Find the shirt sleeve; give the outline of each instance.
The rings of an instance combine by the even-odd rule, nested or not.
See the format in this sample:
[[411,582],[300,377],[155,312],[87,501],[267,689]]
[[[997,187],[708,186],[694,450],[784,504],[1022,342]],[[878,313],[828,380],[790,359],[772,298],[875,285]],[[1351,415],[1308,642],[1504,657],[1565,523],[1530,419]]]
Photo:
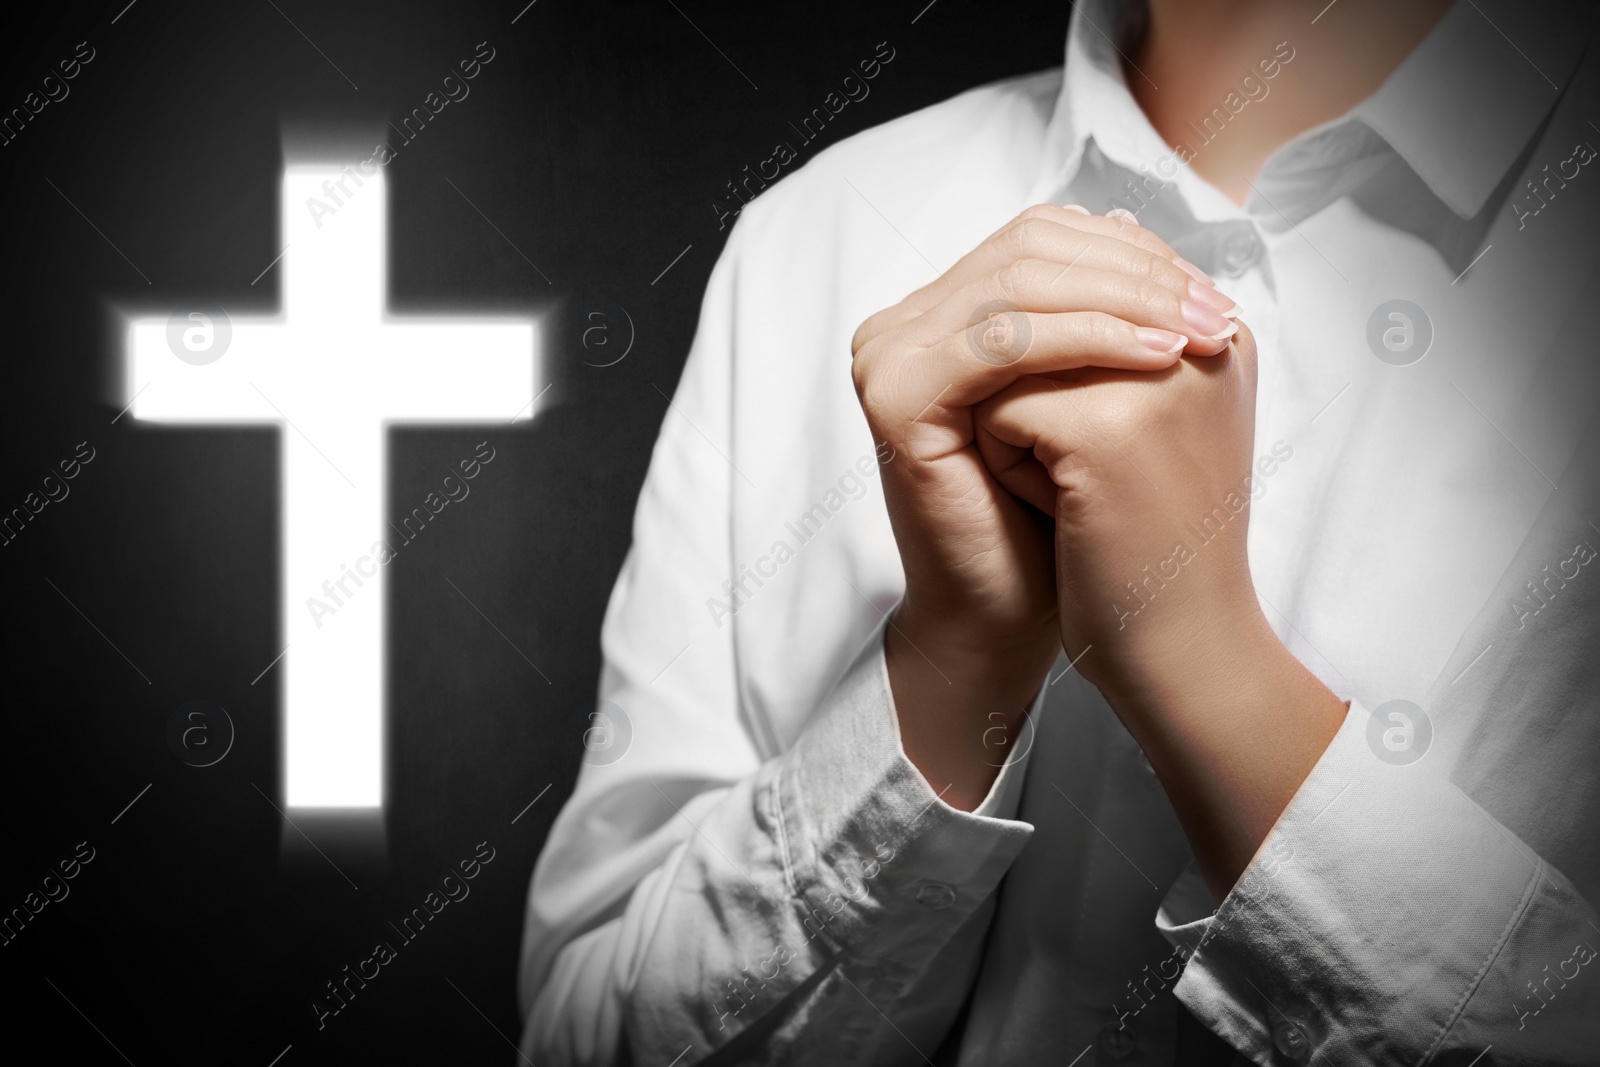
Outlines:
[[[934,961],[975,972],[981,936],[955,962],[940,956],[993,892],[1033,828],[1013,819],[1024,756],[1011,757],[978,812],[957,811],[938,798],[902,752],[884,661],[881,627],[871,635],[790,749],[762,760],[740,704],[730,629],[706,625],[703,600],[729,577],[729,392],[743,217],[708,287],[697,338],[663,427],[635,516],[634,542],[612,595],[602,633],[604,660],[598,714],[605,715],[607,750],[586,755],[575,792],[558,817],[535,870],[527,907],[518,993],[525,1019],[521,1054],[542,1065],[733,1062],[856,1062],[886,1029],[908,977],[926,972]],[[948,1027],[970,982],[950,981],[949,1005],[933,1005],[939,1025]],[[880,1062],[922,1059],[908,1044]]]
[[1188,961],[1174,993],[1198,1018],[1257,1064],[1340,1063],[1523,1065],[1592,1065],[1600,1034],[1594,1007],[1600,994],[1600,926],[1594,908],[1566,878],[1438,771],[1384,762],[1369,748],[1369,711],[1353,703],[1341,728],[1238,882],[1216,909],[1194,866],[1184,873],[1163,902],[1157,925]]

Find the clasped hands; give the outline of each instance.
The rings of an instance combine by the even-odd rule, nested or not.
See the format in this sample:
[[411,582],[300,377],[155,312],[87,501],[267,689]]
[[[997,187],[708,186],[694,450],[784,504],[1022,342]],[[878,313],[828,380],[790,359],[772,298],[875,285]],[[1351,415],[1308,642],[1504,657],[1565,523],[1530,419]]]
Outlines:
[[1155,767],[1218,898],[1231,886],[1342,720],[1344,705],[1284,649],[1259,609],[1246,555],[1247,510],[1207,525],[1204,543],[1185,529],[1232,501],[1253,463],[1256,345],[1232,300],[1127,212],[1097,217],[1080,208],[1040,205],[1022,212],[932,283],[863,322],[852,343],[854,384],[875,440],[893,445],[895,458],[881,472],[907,587],[886,634],[886,654],[905,752],[947,803],[970,810],[988,793],[997,761],[980,746],[997,717],[1017,726],[1060,651],[1101,691]]

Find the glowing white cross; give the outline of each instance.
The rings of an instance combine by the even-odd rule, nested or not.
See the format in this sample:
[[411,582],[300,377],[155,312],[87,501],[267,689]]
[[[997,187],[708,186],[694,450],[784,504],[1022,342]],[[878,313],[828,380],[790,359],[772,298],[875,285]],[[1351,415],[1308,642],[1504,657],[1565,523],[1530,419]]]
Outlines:
[[[400,547],[384,521],[385,427],[389,422],[508,422],[526,412],[536,397],[533,323],[527,320],[395,319],[386,314],[386,194],[383,174],[330,166],[289,166],[282,184],[283,311],[277,318],[217,322],[198,314],[170,329],[168,319],[139,319],[128,323],[128,384],[134,418],[167,423],[288,424],[282,436],[282,598],[286,643],[284,780],[287,805],[303,808],[371,808],[383,805],[383,646],[384,574],[372,549],[379,540]],[[325,584],[344,581],[336,612],[314,618],[307,599],[329,600]]]

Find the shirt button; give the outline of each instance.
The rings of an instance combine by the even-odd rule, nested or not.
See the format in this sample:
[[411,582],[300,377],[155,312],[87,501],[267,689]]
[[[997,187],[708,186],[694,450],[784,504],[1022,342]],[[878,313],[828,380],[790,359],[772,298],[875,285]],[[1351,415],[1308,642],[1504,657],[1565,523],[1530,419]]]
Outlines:
[[929,882],[924,884],[918,889],[916,897],[917,901],[924,906],[934,910],[941,910],[949,908],[956,900],[956,892],[951,886],[941,883]]
[[1291,1019],[1281,1019],[1274,1024],[1273,1031],[1274,1044],[1279,1052],[1291,1061],[1298,1062],[1308,1058],[1311,1051],[1311,1041],[1302,1027]]
[[1258,263],[1264,252],[1264,246],[1251,224],[1241,222],[1230,226],[1221,239],[1218,260],[1222,272],[1229,277],[1237,277]]
[[1101,1030],[1098,1041],[1099,1050],[1108,1058],[1114,1061],[1125,1059],[1135,1050],[1136,1034],[1132,1025],[1109,1024]]

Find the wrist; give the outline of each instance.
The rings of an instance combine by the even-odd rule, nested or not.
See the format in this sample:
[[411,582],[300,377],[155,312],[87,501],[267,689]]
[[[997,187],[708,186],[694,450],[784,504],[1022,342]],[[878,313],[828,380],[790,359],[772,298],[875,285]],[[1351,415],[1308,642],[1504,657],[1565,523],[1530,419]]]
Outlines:
[[1158,627],[1132,628],[1105,641],[1103,654],[1090,656],[1097,662],[1084,664],[1110,705],[1128,720],[1138,721],[1177,708],[1206,703],[1250,684],[1255,677],[1276,673],[1294,659],[1277,637],[1252,597],[1249,601],[1206,611],[1205,616]]
[[1149,651],[1153,657],[1140,672],[1128,672],[1103,693],[1148,757],[1189,836],[1202,872],[1218,901],[1225,896],[1313,768],[1343,721],[1347,706],[1284,646],[1258,609],[1211,620],[1204,631],[1191,634],[1184,642]]
[[946,804],[969,812],[982,803],[1016,739],[1020,737],[1028,708],[1043,684],[1060,645],[1052,624],[1042,637],[1001,642],[896,609],[885,632],[885,659],[904,753]]
[[886,639],[937,668],[949,683],[993,689],[996,683],[1005,683],[1002,688],[1035,691],[1037,677],[1047,671],[1060,650],[1060,635],[1054,611],[1041,612],[1038,618],[1007,626],[993,624],[970,611],[929,609],[927,599],[914,600],[908,595],[890,614]]

